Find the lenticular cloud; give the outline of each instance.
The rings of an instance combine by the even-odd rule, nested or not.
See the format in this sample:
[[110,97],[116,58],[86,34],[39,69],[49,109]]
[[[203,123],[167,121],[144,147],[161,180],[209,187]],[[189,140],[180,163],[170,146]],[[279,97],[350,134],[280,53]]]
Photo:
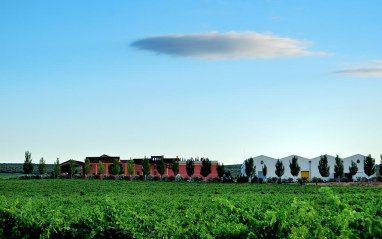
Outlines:
[[173,56],[178,56],[198,58],[212,60],[216,60],[242,58],[273,58],[288,57],[311,56],[324,55],[327,53],[321,52],[315,52],[307,50],[309,43],[286,37],[281,37],[270,34],[263,34],[248,31],[244,32],[236,32],[221,33],[215,32],[205,33],[183,34],[155,36],[138,40],[132,43],[131,46],[140,49],[154,52],[160,54],[165,54]]

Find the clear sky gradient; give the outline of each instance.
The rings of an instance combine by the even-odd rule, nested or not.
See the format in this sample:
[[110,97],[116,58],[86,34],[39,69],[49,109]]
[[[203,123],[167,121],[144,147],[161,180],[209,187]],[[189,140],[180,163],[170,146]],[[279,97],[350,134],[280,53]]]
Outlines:
[[206,157],[229,164],[238,164],[250,156],[265,155],[277,158],[295,154],[310,158],[325,154],[345,157],[358,153],[371,155],[379,161],[382,150],[382,27],[382,1],[368,1],[155,1],[5,1],[0,3],[0,163],[21,163],[24,159],[24,151],[29,150],[35,163],[42,157],[50,164],[58,157],[61,162],[71,159],[82,160],[87,156],[112,155],[123,159],[155,155],[170,157]]

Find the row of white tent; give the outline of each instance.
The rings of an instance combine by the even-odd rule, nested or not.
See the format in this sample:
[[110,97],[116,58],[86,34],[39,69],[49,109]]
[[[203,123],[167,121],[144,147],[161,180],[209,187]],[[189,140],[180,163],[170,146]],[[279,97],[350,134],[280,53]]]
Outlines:
[[[319,163],[321,156],[316,157],[311,159],[303,157],[297,155],[291,155],[284,158],[279,159],[283,164],[285,169],[284,174],[281,178],[294,178],[290,171],[290,162],[292,162],[292,158],[295,156],[298,158],[298,163],[301,169],[301,170],[297,178],[306,177],[310,180],[314,177],[321,178],[328,180],[330,178],[334,178],[334,173],[335,157],[330,155],[326,155],[328,160],[328,166],[330,166],[330,174],[328,178],[323,178],[320,174],[318,168]],[[275,170],[276,169],[275,165],[278,159],[262,155],[253,158],[256,168],[256,176],[260,177],[260,178],[277,177]],[[344,167],[344,174],[349,173],[349,168],[353,160],[357,164],[358,170],[357,174],[352,177],[355,179],[364,177],[368,178],[364,171],[364,161],[366,157],[365,155],[358,154],[348,157],[342,158]],[[245,168],[245,160],[241,167],[241,174],[246,177]],[[267,173],[265,177],[264,177],[262,169],[265,164],[267,168]]]

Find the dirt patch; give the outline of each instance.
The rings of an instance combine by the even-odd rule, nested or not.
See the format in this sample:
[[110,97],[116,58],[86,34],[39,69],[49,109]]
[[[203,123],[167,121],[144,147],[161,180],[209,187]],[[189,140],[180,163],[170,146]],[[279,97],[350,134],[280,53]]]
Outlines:
[[[324,186],[359,186],[367,186],[378,187],[382,187],[382,182],[328,182],[326,183],[317,183],[317,185]],[[306,185],[315,185],[315,183],[306,183]]]

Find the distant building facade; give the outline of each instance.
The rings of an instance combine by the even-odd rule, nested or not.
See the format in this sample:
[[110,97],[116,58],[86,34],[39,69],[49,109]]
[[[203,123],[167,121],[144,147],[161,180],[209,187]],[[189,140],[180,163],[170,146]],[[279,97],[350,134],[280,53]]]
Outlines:
[[[109,156],[104,154],[98,157],[87,157],[90,162],[90,174],[99,175],[99,162],[103,162],[102,163],[105,169],[103,174],[112,174],[111,169],[115,158],[117,159],[120,165],[122,170],[120,174],[130,176],[127,171],[127,164],[128,160],[121,160],[119,156]],[[166,175],[171,176],[175,176],[172,170],[172,163],[173,159],[178,160],[179,162],[179,174],[184,177],[188,177],[186,170],[186,161],[185,161],[177,157],[175,158],[164,158],[165,172],[162,176]],[[162,156],[152,156],[149,158],[150,168],[151,168],[150,175],[155,176],[160,176],[156,169],[156,165],[158,161]],[[133,175],[142,175],[142,162],[143,158],[134,158],[135,168]],[[217,172],[217,161],[211,161],[211,174],[208,175],[208,177],[218,177]],[[201,161],[194,161],[195,168],[193,176],[198,175],[196,176],[202,177],[200,174],[200,170],[202,163]]]
[[[303,157],[296,155],[290,155],[290,156],[279,159],[283,164],[285,169],[284,174],[281,178],[294,178],[290,172],[290,163],[293,157],[296,156],[298,159],[298,163],[301,169],[297,177],[298,178],[306,178],[307,180],[311,180],[314,177],[326,179],[334,178],[335,177],[334,173],[335,157],[330,155],[326,155],[328,160],[328,164],[330,173],[329,177],[325,178],[322,177],[319,172],[318,167],[321,156],[316,157],[311,159]],[[270,177],[277,177],[275,170],[275,166],[277,159],[262,155],[253,158],[256,166],[256,175],[264,179]],[[349,168],[351,164],[351,161],[353,161],[357,164],[358,172],[353,176],[353,180],[359,177],[364,177],[368,178],[364,171],[364,161],[366,157],[365,155],[358,154],[348,157],[342,158],[344,167],[344,177],[349,177]],[[245,163],[243,162],[241,169],[241,174],[246,176],[245,171]],[[265,177],[263,174],[262,169],[265,164],[267,167],[267,174]]]

